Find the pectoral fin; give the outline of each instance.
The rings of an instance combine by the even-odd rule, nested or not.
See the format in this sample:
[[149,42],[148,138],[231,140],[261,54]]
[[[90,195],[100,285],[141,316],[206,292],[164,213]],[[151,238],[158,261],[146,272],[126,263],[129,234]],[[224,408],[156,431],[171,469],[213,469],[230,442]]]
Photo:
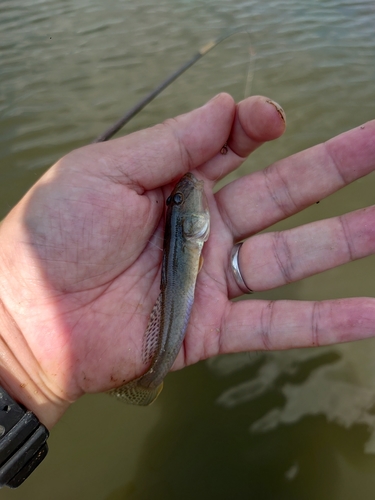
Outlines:
[[203,256],[201,254],[200,256],[198,269],[198,273],[199,273],[203,266],[204,260]]

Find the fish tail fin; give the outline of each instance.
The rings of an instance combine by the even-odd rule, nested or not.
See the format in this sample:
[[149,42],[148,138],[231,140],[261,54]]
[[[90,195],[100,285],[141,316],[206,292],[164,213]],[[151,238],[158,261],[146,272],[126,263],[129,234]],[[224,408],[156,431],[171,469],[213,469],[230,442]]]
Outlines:
[[119,400],[131,404],[136,405],[145,406],[149,405],[154,402],[162,390],[163,388],[163,382],[155,388],[149,387],[143,387],[138,385],[138,378],[118,388],[109,391],[109,394],[115,397]]

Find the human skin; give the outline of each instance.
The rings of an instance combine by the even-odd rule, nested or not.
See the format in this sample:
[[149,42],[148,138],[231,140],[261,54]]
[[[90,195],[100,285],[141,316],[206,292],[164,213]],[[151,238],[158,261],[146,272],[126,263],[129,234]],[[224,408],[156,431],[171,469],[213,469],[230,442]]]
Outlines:
[[[5,218],[0,227],[0,384],[51,428],[71,404],[85,393],[107,391],[141,375],[148,369],[142,362],[142,343],[150,312],[159,293],[165,201],[177,180],[189,170],[204,181],[211,217],[211,233],[203,251],[204,263],[198,277],[194,306],[184,343],[173,369],[178,369],[217,354],[241,351],[315,346],[365,338],[375,334],[375,299],[363,297],[324,301],[252,300],[231,302],[242,293],[234,280],[230,265],[230,253],[236,241],[246,240],[240,251],[239,262],[245,282],[254,291],[269,290],[373,253],[375,249],[375,206],[285,231],[256,234],[275,223],[300,211],[375,169],[375,120],[366,124],[235,181],[213,194],[215,183],[242,164],[248,155],[263,143],[278,138],[285,131],[285,116],[280,107],[265,97],[255,96],[236,104],[228,94],[220,94],[201,108],[156,126],[109,142],[90,145],[71,152],[49,169]],[[219,153],[227,140],[228,154]]]

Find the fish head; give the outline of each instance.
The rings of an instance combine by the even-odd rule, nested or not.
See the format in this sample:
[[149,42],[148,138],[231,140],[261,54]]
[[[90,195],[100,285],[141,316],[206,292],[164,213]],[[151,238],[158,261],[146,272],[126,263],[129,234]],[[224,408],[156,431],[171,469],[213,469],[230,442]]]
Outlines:
[[190,240],[192,239],[204,242],[208,239],[210,223],[210,219],[207,199],[204,190],[204,182],[197,179],[194,175],[189,172],[183,176],[177,184],[167,200],[167,215],[174,216],[180,221],[184,237]]

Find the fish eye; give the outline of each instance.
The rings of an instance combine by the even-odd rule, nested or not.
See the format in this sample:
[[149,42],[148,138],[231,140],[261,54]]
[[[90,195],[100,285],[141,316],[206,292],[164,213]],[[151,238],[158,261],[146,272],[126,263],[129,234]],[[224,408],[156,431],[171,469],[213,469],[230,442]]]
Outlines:
[[170,203],[171,201],[171,196],[169,196],[166,201],[166,202],[167,207]]
[[183,195],[179,192],[175,194],[173,198],[174,203],[177,205],[181,204],[183,201]]

